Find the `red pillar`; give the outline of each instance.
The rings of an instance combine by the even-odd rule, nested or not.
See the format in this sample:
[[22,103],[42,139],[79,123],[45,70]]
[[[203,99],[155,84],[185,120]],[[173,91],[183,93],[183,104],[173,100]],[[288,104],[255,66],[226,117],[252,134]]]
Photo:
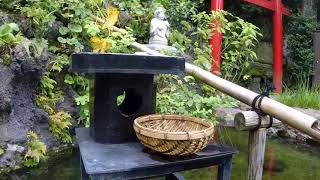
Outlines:
[[282,18],[282,11],[281,7],[282,5],[281,0],[275,0],[275,9],[273,17],[273,39],[274,47],[273,45],[274,51],[273,49],[274,60],[273,65],[274,77],[273,79],[275,87],[276,88],[274,92],[276,93],[280,93],[282,92],[282,88],[283,68],[283,37]]
[[[216,75],[220,75],[220,71],[222,48],[222,35],[216,31],[214,31],[213,34],[212,38],[210,39],[210,43],[212,47],[212,59],[213,57],[212,63],[211,72]],[[218,10],[222,10],[223,8],[223,6],[224,0],[212,0],[211,3],[211,10],[213,11]],[[213,27],[215,23],[214,21],[213,25]]]
[[[210,43],[212,47],[212,63],[211,72],[214,74],[219,76],[220,74],[221,57],[222,53],[222,35],[218,32],[215,30],[214,29],[212,38],[210,39]],[[211,9],[212,11],[219,10],[223,10],[223,8],[224,0],[211,0]],[[219,135],[218,130],[219,129],[215,128],[214,135],[214,142],[218,143]],[[215,26],[215,23],[217,22],[213,22],[213,26]]]

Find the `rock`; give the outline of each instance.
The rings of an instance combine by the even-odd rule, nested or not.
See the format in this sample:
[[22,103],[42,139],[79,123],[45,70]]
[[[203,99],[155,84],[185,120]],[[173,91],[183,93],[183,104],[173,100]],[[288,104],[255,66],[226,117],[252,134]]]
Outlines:
[[78,116],[80,112],[80,110],[79,106],[76,105],[75,98],[79,95],[70,87],[72,86],[65,86],[64,89],[64,101],[57,104],[57,109],[60,111],[64,111],[69,113],[74,117]]
[[34,113],[34,118],[32,119],[36,122],[40,123],[40,124],[44,123],[48,124],[49,119],[48,116],[49,116],[48,113],[47,113],[42,109],[36,108],[31,111]]
[[[48,118],[48,114],[46,113],[36,105],[36,90],[43,74],[47,67],[48,57],[46,56],[42,59],[36,60],[29,56],[26,47],[21,44],[12,49],[12,63],[7,67],[0,64],[0,140],[0,144],[3,148],[6,144],[8,147],[6,153],[0,157],[0,167],[12,167],[22,163],[23,158],[20,158],[24,150],[23,146],[27,141],[27,137],[26,135],[28,131],[34,131],[38,133],[39,137],[48,136],[50,138],[44,138],[46,144],[53,144],[54,139],[49,131]],[[45,127],[40,125],[45,123]]]
[[48,40],[49,42],[53,42],[57,41],[57,39],[60,35],[59,29],[63,26],[63,23],[59,21],[55,21],[52,26],[48,29]]
[[23,161],[23,156],[19,153],[15,151],[7,151],[2,157],[1,155],[0,162],[0,168],[15,168],[18,163]]
[[0,25],[7,23],[9,18],[8,19],[8,15],[4,12],[0,11]]
[[7,148],[6,151],[10,151],[17,152],[21,153],[24,152],[25,148],[16,144],[7,144]]
[[32,25],[32,21],[24,16],[23,14],[15,14],[10,12],[0,10],[0,25],[7,23],[13,23],[11,22],[18,24],[19,27],[24,36],[28,38],[34,37],[34,34],[35,30]]
[[313,139],[308,138],[307,140],[306,138],[306,143],[309,145],[313,146],[320,147],[320,143],[317,141],[316,141]]

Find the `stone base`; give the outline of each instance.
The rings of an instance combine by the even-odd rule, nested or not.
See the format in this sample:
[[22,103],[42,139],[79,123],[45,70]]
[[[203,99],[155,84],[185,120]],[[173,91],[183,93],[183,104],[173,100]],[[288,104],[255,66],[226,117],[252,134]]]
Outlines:
[[151,49],[158,51],[167,51],[176,55],[178,52],[179,51],[175,48],[170,46],[159,44],[145,44],[145,46]]

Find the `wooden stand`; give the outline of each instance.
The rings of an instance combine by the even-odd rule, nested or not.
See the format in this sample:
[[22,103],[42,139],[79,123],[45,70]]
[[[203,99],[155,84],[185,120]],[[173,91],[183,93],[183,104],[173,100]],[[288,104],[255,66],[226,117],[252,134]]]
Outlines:
[[262,179],[263,167],[265,150],[266,140],[266,131],[265,127],[254,131],[252,130],[249,131],[248,152],[249,153],[248,160],[247,179],[248,180],[260,180]]
[[[235,129],[243,131],[249,131],[248,152],[249,154],[248,159],[247,180],[262,180],[263,168],[264,158],[266,142],[266,131],[265,127],[268,127],[270,124],[270,120],[269,116],[265,116],[261,117],[261,124],[259,129],[255,130],[259,122],[259,116],[256,112],[252,111],[243,111],[245,112],[240,112],[236,114],[234,119]],[[272,126],[277,126],[281,125],[281,122],[274,118]]]
[[104,179],[109,180],[148,179],[156,177],[161,177],[165,176],[165,180],[182,180],[183,178],[177,174],[177,172],[213,166],[218,166],[218,180],[231,180],[232,158],[239,151],[227,147],[211,144],[201,151],[189,156],[167,156],[150,151],[144,147],[141,143],[137,142],[116,144],[107,143],[103,144],[95,142],[93,138],[89,134],[89,129],[85,128],[79,128],[75,130],[80,149],[81,171],[82,180],[100,180]]

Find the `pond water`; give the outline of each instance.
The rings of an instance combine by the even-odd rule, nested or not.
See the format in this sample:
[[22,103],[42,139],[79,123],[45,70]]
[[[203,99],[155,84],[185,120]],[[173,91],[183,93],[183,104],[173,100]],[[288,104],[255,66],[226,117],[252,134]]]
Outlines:
[[[290,145],[278,140],[268,140],[267,145],[265,159],[265,167],[263,179],[266,180],[320,180],[320,151],[316,150],[312,152],[308,150],[301,150],[294,145]],[[24,180],[75,180],[80,179],[79,160],[77,152],[71,157],[66,159],[56,164],[27,171],[19,172],[9,175],[3,179]],[[221,129],[221,143],[237,148],[240,152],[239,154],[235,156],[233,163],[232,178],[234,180],[246,180],[247,154],[247,140],[248,134],[243,132],[236,132],[232,130]],[[193,170],[187,172],[183,172],[183,176],[188,180],[211,180],[215,179],[217,171],[218,170],[214,167],[197,170]]]

